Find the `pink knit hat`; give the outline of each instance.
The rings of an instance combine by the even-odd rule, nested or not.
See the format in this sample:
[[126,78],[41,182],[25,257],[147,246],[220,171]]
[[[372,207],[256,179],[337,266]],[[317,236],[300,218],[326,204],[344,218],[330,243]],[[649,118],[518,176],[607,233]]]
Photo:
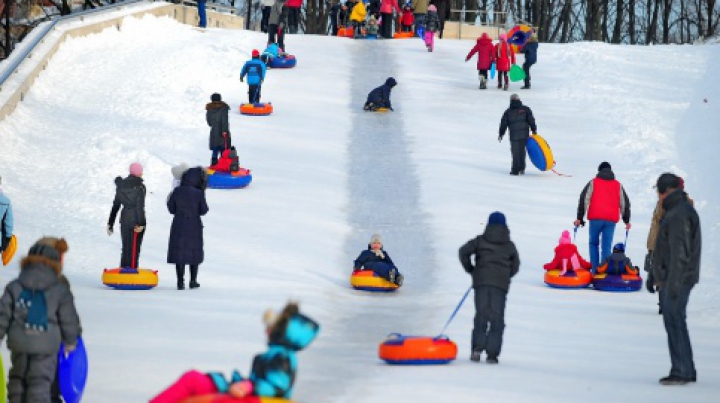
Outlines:
[[507,40],[507,36],[504,32],[503,34],[500,34],[499,37],[500,40],[505,41]]
[[131,175],[138,176],[142,176],[143,172],[143,168],[141,164],[137,162],[131,164],[129,168],[129,172]]
[[570,244],[572,243],[569,231],[565,230],[566,231],[563,231],[559,241],[560,244]]

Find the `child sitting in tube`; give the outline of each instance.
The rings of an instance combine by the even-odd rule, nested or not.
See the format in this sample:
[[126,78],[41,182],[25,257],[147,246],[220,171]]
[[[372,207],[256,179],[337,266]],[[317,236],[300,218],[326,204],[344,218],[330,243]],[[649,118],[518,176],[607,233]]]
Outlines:
[[626,274],[637,275],[639,271],[637,267],[633,267],[631,260],[625,255],[625,247],[624,243],[617,243],[613,248],[612,254],[605,258],[603,262],[597,268],[598,273],[605,273],[609,275],[621,275]]
[[189,371],[182,375],[180,379],[150,401],[150,403],[177,403],[193,396],[210,395],[219,393],[229,395],[235,398],[241,398],[249,396],[268,397],[291,399],[293,390],[293,384],[297,374],[297,362],[296,353],[309,345],[319,333],[319,325],[313,320],[301,314],[297,303],[288,303],[279,315],[270,310],[266,311],[263,317],[268,338],[268,351],[254,357],[249,378],[243,378],[238,371],[234,371],[230,380],[226,380],[222,373],[204,373],[194,370]]
[[381,235],[377,234],[373,234],[371,238],[367,250],[362,251],[358,257],[354,262],[354,271],[367,270],[371,270],[379,276],[399,286],[403,283],[404,277],[398,270],[387,252],[383,248]]
[[570,270],[576,271],[580,269],[584,269],[588,270],[592,268],[591,263],[584,260],[578,251],[577,247],[572,243],[569,231],[564,230],[559,240],[559,244],[555,249],[555,254],[554,258],[551,262],[544,265],[544,269],[548,271],[553,270],[561,270],[561,275],[565,275]]

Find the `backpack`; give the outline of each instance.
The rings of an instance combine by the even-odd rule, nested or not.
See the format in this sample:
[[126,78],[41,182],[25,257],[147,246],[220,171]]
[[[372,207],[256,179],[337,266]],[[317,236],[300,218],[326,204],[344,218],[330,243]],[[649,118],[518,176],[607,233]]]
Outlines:
[[[26,334],[36,334],[48,331],[48,323],[47,306],[44,291],[32,290],[23,288],[16,303],[16,309],[22,310],[26,310],[25,321],[24,326]],[[16,315],[16,317],[21,317],[24,315]]]

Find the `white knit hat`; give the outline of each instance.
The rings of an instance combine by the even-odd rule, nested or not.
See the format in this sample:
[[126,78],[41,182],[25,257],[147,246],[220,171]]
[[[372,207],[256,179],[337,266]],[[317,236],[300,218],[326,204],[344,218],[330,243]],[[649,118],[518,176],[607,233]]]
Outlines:
[[382,238],[379,234],[375,233],[371,236],[370,243],[370,244],[375,243],[383,244],[382,243]]

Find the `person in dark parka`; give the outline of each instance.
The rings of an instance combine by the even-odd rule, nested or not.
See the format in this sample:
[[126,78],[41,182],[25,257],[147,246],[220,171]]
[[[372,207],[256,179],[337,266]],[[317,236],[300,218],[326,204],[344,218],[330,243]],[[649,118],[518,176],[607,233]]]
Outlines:
[[526,144],[530,130],[533,134],[537,134],[537,129],[531,109],[523,105],[518,94],[512,94],[509,108],[504,113],[500,124],[498,141],[501,142],[506,130],[510,130],[510,139],[512,159],[511,175],[516,175],[523,174],[526,166]]
[[51,386],[55,377],[59,345],[62,341],[65,345],[64,353],[67,354],[75,349],[81,330],[79,318],[69,287],[61,281],[63,255],[69,249],[65,240],[52,237],[44,237],[36,242],[29,250],[27,256],[21,260],[19,277],[8,284],[0,301],[0,341],[7,336],[7,346],[11,353],[12,366],[9,372],[8,387],[9,403],[51,403]]
[[[505,325],[504,318],[506,299],[512,277],[516,275],[519,269],[520,263],[518,252],[514,244],[510,239],[505,216],[499,212],[494,212],[489,216],[488,223],[483,234],[469,241],[459,249],[459,255],[460,261],[465,271],[472,275],[473,287],[475,291],[475,302],[476,312],[472,337],[472,347],[471,360],[476,362],[480,361],[482,352],[487,352],[487,363],[497,364],[501,350],[503,334]],[[470,259],[474,255],[474,265]]]
[[393,110],[390,98],[392,88],[398,84],[393,77],[389,77],[383,85],[372,90],[368,95],[367,100],[364,106],[364,110],[369,111],[374,111],[380,108],[386,108],[390,110]]
[[537,53],[539,45],[538,42],[537,34],[533,33],[520,51],[522,53],[526,56],[522,67],[525,73],[524,86],[520,89],[530,89],[531,87],[530,80],[531,82],[530,70],[531,66],[537,62]]
[[[113,235],[113,227],[118,212],[122,206],[120,217],[122,251],[120,268],[137,268],[139,264],[139,256],[146,225],[145,204],[146,188],[142,181],[143,168],[138,162],[130,165],[130,175],[124,179],[118,176],[115,180],[116,192],[107,227],[108,236]],[[133,248],[136,253],[133,255]]]
[[686,319],[686,309],[692,288],[699,282],[702,240],[699,216],[693,206],[688,200],[687,194],[681,189],[679,178],[672,173],[664,173],[658,178],[656,186],[665,214],[661,221],[651,265],[655,284],[660,290],[661,305],[664,323],[667,334],[671,361],[670,375],[659,380],[662,385],[681,385],[691,382],[696,382],[697,377]]
[[226,103],[222,101],[220,94],[214,93],[211,97],[211,102],[206,105],[206,119],[207,123],[211,128],[209,139],[209,148],[212,152],[211,165],[216,165],[219,155],[226,149],[230,148],[231,144],[229,125],[229,120],[228,116],[230,108]]
[[439,18],[439,38],[441,39],[443,38],[443,34],[445,22],[450,16],[450,9],[449,0],[431,0],[430,4],[435,5],[437,9],[437,14]]
[[184,290],[184,281],[185,265],[190,265],[190,289],[198,288],[197,278],[199,266],[204,261],[203,238],[203,226],[201,217],[209,211],[205,196],[205,190],[207,183],[206,171],[201,167],[190,168],[183,176],[181,183],[173,192],[167,202],[168,211],[174,215],[170,232],[167,263],[176,264],[177,286],[178,290]]

